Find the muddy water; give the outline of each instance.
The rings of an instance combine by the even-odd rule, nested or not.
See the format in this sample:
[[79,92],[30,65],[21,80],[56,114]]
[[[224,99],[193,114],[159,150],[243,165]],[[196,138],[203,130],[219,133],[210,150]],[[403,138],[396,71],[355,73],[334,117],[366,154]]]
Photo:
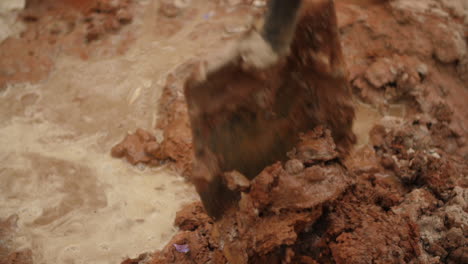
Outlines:
[[369,133],[373,126],[378,122],[385,116],[404,117],[406,113],[405,106],[401,104],[394,104],[389,106],[387,110],[383,113],[370,105],[359,102],[355,103],[356,111],[356,119],[353,125],[353,130],[356,134],[357,138],[357,146],[361,146],[369,143]]
[[[13,246],[17,249],[32,248],[34,263],[117,263],[127,256],[134,257],[142,252],[156,249],[164,245],[174,232],[173,221],[175,214],[183,203],[197,199],[194,189],[179,176],[163,168],[134,167],[121,160],[110,158],[110,148],[122,139],[127,131],[133,131],[139,127],[155,132],[154,127],[157,116],[157,102],[167,75],[180,65],[195,56],[194,50],[200,52],[220,40],[224,32],[224,26],[211,3],[202,0],[192,2],[184,18],[163,22],[157,20],[158,8],[157,1],[139,1],[134,22],[113,39],[133,35],[137,40],[124,55],[85,60],[61,55],[55,58],[55,68],[48,78],[37,84],[21,84],[11,85],[0,92],[0,218],[5,218],[15,214],[19,217]],[[234,11],[233,17],[245,22],[245,17],[237,16]],[[205,19],[208,12],[211,19]]]
[[0,153],[4,165],[0,173],[2,184],[0,188],[2,195],[2,217],[14,214],[19,215],[18,232],[15,239],[18,248],[28,247],[33,250],[35,263],[117,263],[122,257],[157,247],[171,236],[173,231],[172,222],[176,211],[182,203],[194,199],[192,189],[185,184],[182,179],[163,169],[140,169],[129,166],[122,162],[111,158],[95,144],[102,135],[88,136],[77,136],[74,132],[48,122],[33,123],[25,119],[17,119],[0,130],[0,144],[4,147]]

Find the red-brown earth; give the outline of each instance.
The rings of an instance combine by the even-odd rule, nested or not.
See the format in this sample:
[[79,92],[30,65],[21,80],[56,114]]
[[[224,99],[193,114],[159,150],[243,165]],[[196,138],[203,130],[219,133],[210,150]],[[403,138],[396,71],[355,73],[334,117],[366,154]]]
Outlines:
[[[364,104],[378,114],[378,118],[357,114],[356,130],[365,125],[371,127],[358,135],[359,141],[347,159],[338,159],[329,131],[319,126],[302,137],[301,145],[289,157],[289,162],[268,165],[251,183],[235,172],[225,174],[230,187],[243,193],[238,205],[226,213],[223,219],[215,223],[207,216],[199,202],[189,204],[179,211],[173,223],[181,230],[161,249],[146,253],[135,259],[127,259],[123,263],[316,263],[468,263],[468,209],[468,105],[468,50],[468,8],[464,1],[434,0],[415,1],[403,0],[375,0],[361,1],[337,0],[337,13],[343,50],[358,110]],[[110,1],[63,1],[67,8],[55,6],[55,1],[30,1],[19,17],[26,23],[26,30],[16,38],[9,38],[0,44],[0,93],[8,85],[27,81],[33,83],[45,80],[54,68],[55,58],[59,53],[84,59],[100,59],[125,53],[136,38],[124,26],[132,22],[132,1],[118,1],[117,5],[109,6]],[[182,85],[188,76],[187,68],[183,63],[168,76],[159,102],[156,126],[137,130],[112,149],[112,156],[126,157],[131,164],[170,165],[189,179],[193,160],[189,124]],[[32,263],[31,250],[16,251],[8,246],[15,235],[16,217],[0,220],[0,263]],[[163,15],[158,17],[158,29],[153,32],[169,37],[183,27],[183,22],[193,11],[190,5],[182,8],[169,1],[159,9]],[[222,13],[228,18],[228,9],[238,2],[244,13],[260,13],[253,6],[257,1],[220,1],[218,15]],[[198,34],[193,33],[187,41],[203,38],[199,30]],[[154,129],[162,130],[162,140],[154,135]],[[213,48],[223,44],[220,40]],[[52,8],[44,9],[51,2]],[[124,34],[123,38],[112,38]]]
[[[443,1],[426,1],[421,4],[404,1],[362,1],[360,5],[338,0],[337,9],[342,44],[349,72],[349,78],[357,100],[378,109],[383,117],[372,125],[368,140],[355,147],[353,153],[340,162],[336,157],[329,133],[318,128],[307,139],[328,142],[310,144],[312,152],[299,152],[286,163],[270,165],[250,183],[237,186],[227,179],[231,187],[241,191],[242,197],[237,207],[229,211],[220,221],[214,222],[206,215],[198,202],[188,205],[178,213],[175,223],[181,230],[163,249],[123,263],[464,263],[468,261],[467,246],[468,151],[467,147],[468,119],[466,73],[467,48],[466,13],[457,13]],[[184,101],[174,94],[183,87],[171,85],[165,88],[165,110],[171,120],[181,120],[177,128],[167,126],[166,135],[177,135],[174,129],[187,130],[187,120],[184,109]],[[174,154],[165,156],[180,167],[185,167],[191,154],[186,133],[179,139],[170,138],[171,143],[185,159],[174,159]],[[148,162],[161,158],[161,154],[150,151],[152,142],[139,141],[148,146],[141,150]],[[320,154],[304,160],[304,153],[325,153],[325,159]],[[396,114],[391,111],[396,104],[403,110]],[[164,151],[167,143],[163,142],[160,149]],[[164,124],[178,124],[163,120]]]

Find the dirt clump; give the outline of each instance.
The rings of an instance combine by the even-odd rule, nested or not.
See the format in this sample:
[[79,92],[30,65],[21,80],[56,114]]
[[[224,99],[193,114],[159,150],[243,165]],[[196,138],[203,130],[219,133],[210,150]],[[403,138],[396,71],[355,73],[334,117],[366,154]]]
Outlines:
[[[157,166],[168,163],[174,169],[183,175],[190,176],[191,168],[191,164],[192,160],[191,155],[180,155],[182,149],[182,154],[188,154],[191,147],[189,143],[181,145],[181,139],[190,139],[189,133],[187,133],[190,130],[182,130],[179,128],[177,123],[172,123],[172,126],[168,126],[164,133],[164,139],[160,144],[157,140],[151,133],[142,129],[137,129],[134,134],[129,134],[119,143],[114,146],[111,151],[111,156],[118,158],[125,158],[130,164],[135,165],[140,163],[152,166]],[[181,135],[176,133],[178,132],[185,133]]]
[[139,128],[134,134],[126,136],[121,142],[114,146],[111,152],[112,156],[119,158],[124,157],[132,164],[143,163],[153,166],[157,166],[161,164],[168,164],[178,172],[187,177],[192,174],[193,155],[192,138],[186,102],[183,93],[183,85],[184,81],[189,75],[191,67],[189,62],[178,67],[174,73],[169,75],[163,90],[158,108],[159,113],[155,129],[162,131],[162,139],[158,140],[149,132]]
[[121,158],[124,157],[133,165],[140,163],[148,163],[152,161],[151,156],[150,150],[154,150],[153,149],[152,145],[157,144],[156,138],[148,132],[142,129],[137,129],[135,133],[127,135],[122,142],[116,145],[112,148],[111,153],[113,157]]

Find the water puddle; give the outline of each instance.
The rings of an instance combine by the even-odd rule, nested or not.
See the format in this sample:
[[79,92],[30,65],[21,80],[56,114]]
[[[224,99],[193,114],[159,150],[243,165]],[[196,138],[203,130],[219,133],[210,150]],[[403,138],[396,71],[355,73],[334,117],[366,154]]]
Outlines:
[[163,169],[137,169],[100,151],[95,142],[101,135],[93,137],[77,137],[72,133],[50,123],[32,124],[27,121],[18,120],[0,130],[0,143],[3,147],[1,152],[3,167],[0,174],[3,183],[0,187],[2,208],[0,212],[0,217],[5,218],[10,215],[18,215],[18,225],[15,242],[18,249],[27,248],[33,249],[34,263],[117,263],[127,255],[132,256],[161,247],[174,233],[173,220],[177,211],[183,203],[196,199],[193,189],[180,177]]

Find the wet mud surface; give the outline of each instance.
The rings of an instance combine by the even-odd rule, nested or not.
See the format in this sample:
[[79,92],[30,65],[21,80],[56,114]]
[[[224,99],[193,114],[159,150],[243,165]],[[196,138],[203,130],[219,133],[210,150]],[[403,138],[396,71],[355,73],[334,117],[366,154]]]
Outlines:
[[357,143],[346,158],[339,157],[331,131],[320,125],[302,135],[301,140],[285,161],[266,166],[251,182],[239,172],[231,171],[223,175],[229,189],[240,193],[240,200],[216,222],[207,216],[190,183],[194,160],[191,134],[183,87],[190,74],[189,65],[247,29],[245,15],[262,13],[256,1],[186,1],[162,1],[161,5],[142,1],[116,1],[117,5],[108,6],[109,1],[63,1],[66,12],[40,8],[55,1],[31,1],[18,15],[25,29],[0,43],[0,130],[1,156],[0,263],[218,263],[468,263],[468,181],[468,53],[467,49],[468,7],[464,1],[425,0],[419,1],[396,0],[336,1],[339,32],[350,85],[355,96],[356,118],[353,129],[357,136]]

